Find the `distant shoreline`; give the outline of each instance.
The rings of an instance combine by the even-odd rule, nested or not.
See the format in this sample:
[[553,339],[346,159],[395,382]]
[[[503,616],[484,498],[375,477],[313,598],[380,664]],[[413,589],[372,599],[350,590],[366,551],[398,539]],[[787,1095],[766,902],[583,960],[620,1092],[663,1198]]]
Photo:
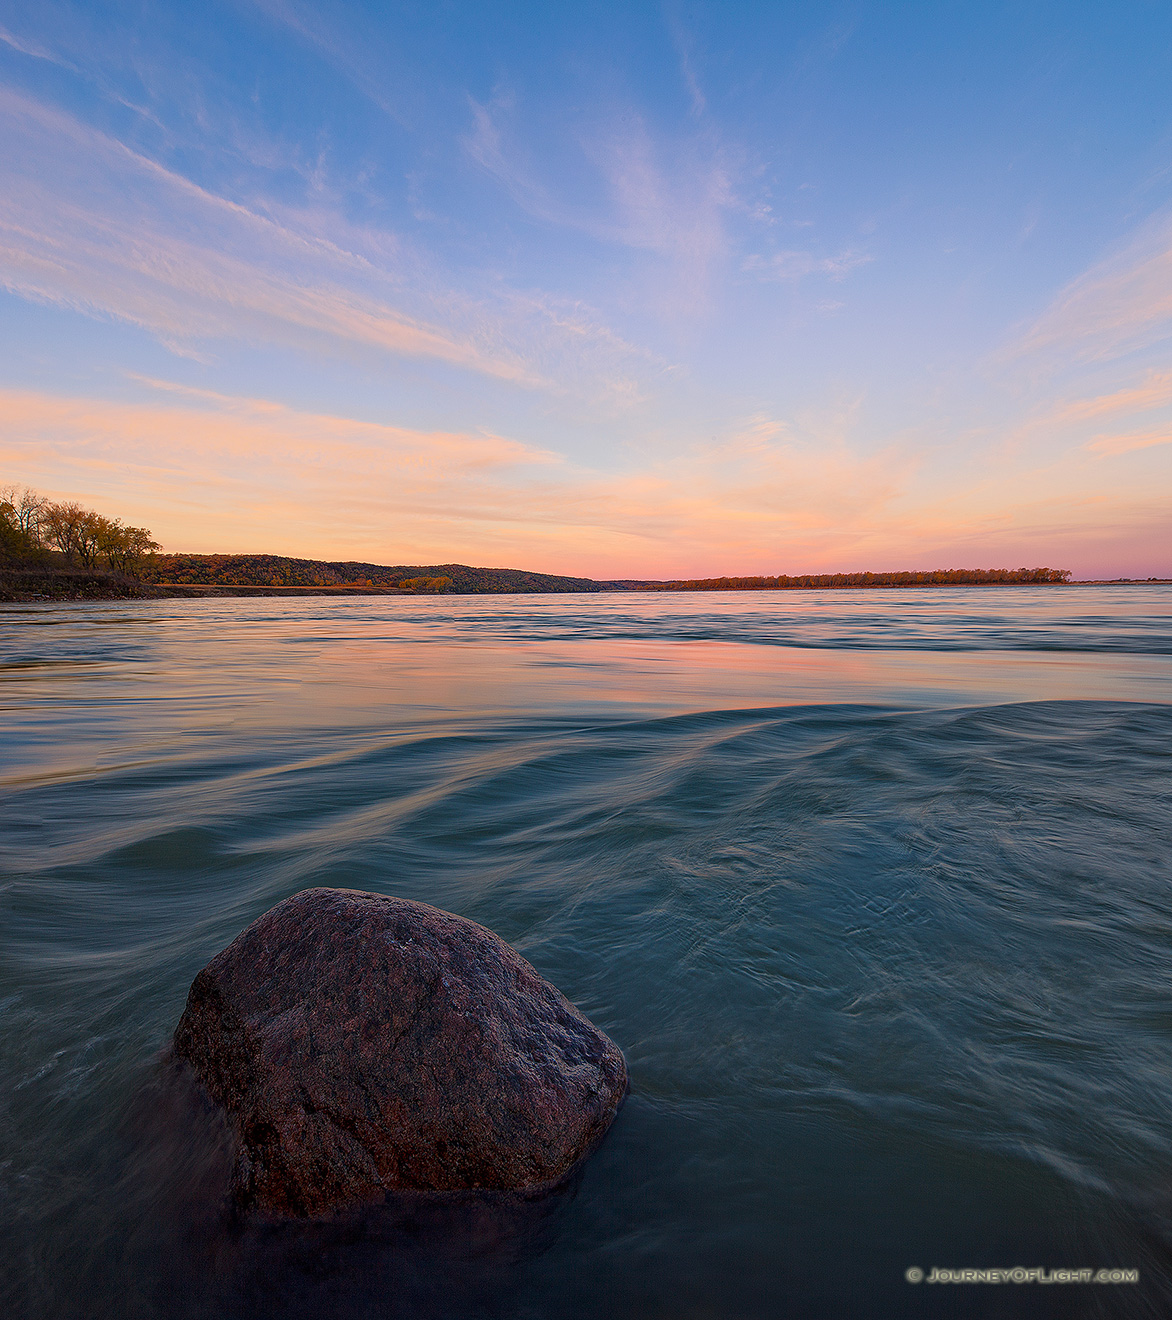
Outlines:
[[845,583],[837,585],[682,587],[672,584],[630,580],[619,582],[591,581],[590,586],[494,585],[475,588],[448,587],[440,592],[387,585],[254,585],[250,584],[153,582],[98,570],[40,569],[0,569],[0,602],[13,603],[130,599],[184,599],[270,597],[358,597],[442,595],[532,595],[571,594],[584,596],[615,593],[634,594],[687,594],[730,595],[753,591],[790,592],[867,590],[878,591],[1024,586],[1049,588],[1070,587],[1172,585],[1172,578],[1006,582],[996,581],[890,583]]
[[1069,569],[1045,567],[958,567],[669,579],[601,579],[454,563],[426,565],[391,565],[352,560],[330,561],[263,553],[210,554],[163,551],[148,529],[128,526],[74,503],[54,503],[30,488],[0,487],[0,601],[73,600],[230,597],[568,594],[912,589],[965,586],[1074,586],[1151,584],[1172,579],[1124,579],[1072,582]]
[[425,593],[389,587],[360,588],[345,586],[292,586],[288,587],[210,584],[150,584],[180,596],[238,595],[243,596],[289,595],[400,596],[427,594],[465,595],[534,594],[704,594],[708,595],[741,594],[752,591],[785,593],[794,592],[868,590],[923,590],[953,587],[1075,587],[1172,584],[1172,578],[1148,579],[1074,580],[1059,583],[1027,582],[994,582],[848,585],[834,587],[824,586],[809,586],[774,588],[696,588],[692,589],[616,586],[600,583],[600,590],[559,592],[515,590],[483,591],[453,591],[442,593]]

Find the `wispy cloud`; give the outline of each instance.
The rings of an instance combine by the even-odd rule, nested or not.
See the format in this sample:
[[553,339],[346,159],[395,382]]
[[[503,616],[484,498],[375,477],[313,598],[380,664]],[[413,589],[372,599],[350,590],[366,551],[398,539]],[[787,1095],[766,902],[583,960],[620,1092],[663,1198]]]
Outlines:
[[687,304],[692,311],[703,305],[711,273],[728,255],[727,213],[748,210],[735,193],[728,155],[708,134],[687,135],[672,143],[654,138],[641,114],[629,107],[604,113],[567,145],[567,158],[576,161],[577,196],[572,199],[546,181],[514,131],[518,108],[511,95],[503,93],[486,105],[471,100],[472,128],[462,141],[470,158],[497,181],[520,209],[539,221],[581,233],[596,241],[662,257],[677,278],[662,300],[662,310],[674,316]]
[[1035,324],[1010,349],[1015,356],[1049,354],[1083,362],[1103,362],[1150,347],[1172,336],[1172,219],[1167,214],[1150,221],[1127,247],[1097,264],[1062,290]]
[[1097,436],[1085,446],[1086,450],[1105,456],[1115,456],[1137,450],[1172,444],[1172,426],[1158,430],[1120,434],[1109,434]]
[[35,41],[15,35],[4,27],[0,27],[0,42],[7,45],[14,50],[29,57],[49,62],[63,68],[72,70],[75,66],[66,60]]
[[605,180],[620,220],[619,231],[626,243],[676,257],[701,270],[724,251],[725,238],[722,214],[729,206],[732,192],[726,164],[700,149],[700,143],[689,142],[671,170],[666,167],[642,117],[631,113],[622,127],[585,143],[586,152]]
[[755,275],[763,281],[776,282],[798,281],[811,274],[822,274],[834,280],[842,280],[853,270],[870,262],[873,258],[867,253],[847,249],[833,256],[819,256],[809,251],[791,250],[775,252],[767,255],[751,254],[742,262],[742,270]]
[[1119,453],[1159,441],[1143,441],[1150,434],[1165,434],[1172,429],[1172,417],[1166,422],[1164,431],[1154,431],[1150,419],[1139,435],[1141,443],[1130,443],[1126,434],[1115,431],[1088,436],[1089,429],[1107,422],[1125,426],[1127,420],[1172,409],[1172,372],[1146,372],[1139,380],[1120,384],[1114,389],[1088,396],[1047,401],[1006,434],[1004,452],[1021,455],[1043,444],[1052,450],[1057,446],[1065,451],[1086,450],[1100,454]]
[[583,391],[616,401],[640,394],[632,376],[648,370],[647,358],[591,317],[554,309],[536,295],[519,296],[498,287],[489,298],[447,289],[426,256],[393,235],[360,231],[336,214],[269,207],[263,212],[210,192],[73,118],[10,91],[0,89],[0,283],[23,296],[137,324],[186,355],[202,356],[206,341],[233,339],[290,346],[305,351],[428,358],[530,388]]
[[[4,127],[4,188],[0,196],[0,278],[12,290],[41,300],[107,314],[138,324],[167,339],[246,338],[320,347],[331,341],[385,353],[430,357],[524,384],[540,383],[519,356],[411,317],[371,292],[392,283],[393,274],[321,238],[308,238],[245,207],[211,193],[78,122],[9,91],[0,91],[0,120]],[[44,171],[44,160],[56,161],[56,170]]]
[[[493,105],[481,104],[469,97],[473,122],[471,131],[463,137],[463,145],[472,160],[501,184],[514,202],[530,215],[555,224],[587,229],[594,232],[589,221],[558,201],[536,177],[515,148],[506,149],[498,117],[503,107],[511,104],[511,100],[500,98]],[[618,239],[619,231],[605,228],[601,235],[613,241]]]
[[470,101],[474,126],[463,142],[473,160],[500,182],[516,203],[533,217],[580,231],[602,241],[673,256],[706,259],[721,248],[720,211],[730,203],[730,188],[726,170],[719,160],[690,158],[670,173],[640,114],[628,109],[572,144],[583,164],[589,164],[604,185],[612,207],[606,213],[562,199],[545,183],[504,125],[516,109],[512,96],[502,95],[488,105]]
[[700,84],[694,57],[694,41],[677,12],[669,8],[666,12],[666,21],[678,59],[680,76],[689,96],[693,117],[700,118],[707,110],[707,101]]
[[1055,424],[1075,423],[1108,416],[1128,416],[1172,405],[1172,372],[1149,373],[1139,385],[1131,385],[1089,398],[1077,400],[1061,406],[1052,417]]
[[381,41],[369,22],[340,20],[336,3],[323,12],[302,0],[251,0],[258,10],[295,33],[318,52],[330,65],[349,79],[376,107],[401,124],[408,124],[411,80],[409,64],[394,50]]

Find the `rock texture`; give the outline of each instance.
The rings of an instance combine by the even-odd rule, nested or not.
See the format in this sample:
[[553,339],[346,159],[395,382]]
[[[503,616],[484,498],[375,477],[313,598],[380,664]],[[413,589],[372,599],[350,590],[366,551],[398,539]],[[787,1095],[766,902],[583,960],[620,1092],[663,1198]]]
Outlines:
[[196,976],[175,1034],[174,1049],[229,1115],[238,1138],[233,1188],[242,1206],[275,1216],[313,1216],[399,1191],[538,1190],[558,1184],[606,1132],[627,1090],[627,1073],[621,1052],[506,943],[475,923],[421,903],[347,890],[313,889],[297,894],[260,917]]

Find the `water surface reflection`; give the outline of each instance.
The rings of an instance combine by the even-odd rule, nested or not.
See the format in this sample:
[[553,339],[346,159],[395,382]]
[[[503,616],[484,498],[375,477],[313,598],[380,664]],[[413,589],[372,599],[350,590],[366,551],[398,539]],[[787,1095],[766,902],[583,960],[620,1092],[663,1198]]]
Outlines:
[[[1164,1315],[1172,1207],[1172,863],[1172,592],[1152,588],[676,597],[195,601],[6,608],[0,612],[0,703],[4,707],[0,1087],[0,1210],[12,1241],[0,1269],[10,1313],[25,1316],[661,1316]],[[164,1120],[168,1147],[142,1104],[194,972],[261,911],[310,884],[344,885],[433,902],[497,929],[626,1050],[634,1090],[613,1131],[547,1224],[498,1251],[443,1251],[401,1219],[271,1235],[207,1211],[217,1146],[197,1113]],[[908,1265],[1137,1265],[1141,1288],[914,1290],[902,1280]]]

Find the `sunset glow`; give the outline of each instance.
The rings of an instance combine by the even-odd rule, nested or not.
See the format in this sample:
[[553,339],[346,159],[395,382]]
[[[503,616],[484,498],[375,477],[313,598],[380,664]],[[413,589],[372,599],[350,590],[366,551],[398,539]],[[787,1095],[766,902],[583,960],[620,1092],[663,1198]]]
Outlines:
[[408,564],[465,562],[603,577],[686,577],[1021,564],[1069,567],[1077,577],[1172,576],[1172,148],[1169,137],[1172,14],[1155,6],[1125,11],[861,6],[393,7],[342,0],[229,0],[204,6],[51,3],[0,8],[0,476],[149,527],[168,551],[269,553]]

